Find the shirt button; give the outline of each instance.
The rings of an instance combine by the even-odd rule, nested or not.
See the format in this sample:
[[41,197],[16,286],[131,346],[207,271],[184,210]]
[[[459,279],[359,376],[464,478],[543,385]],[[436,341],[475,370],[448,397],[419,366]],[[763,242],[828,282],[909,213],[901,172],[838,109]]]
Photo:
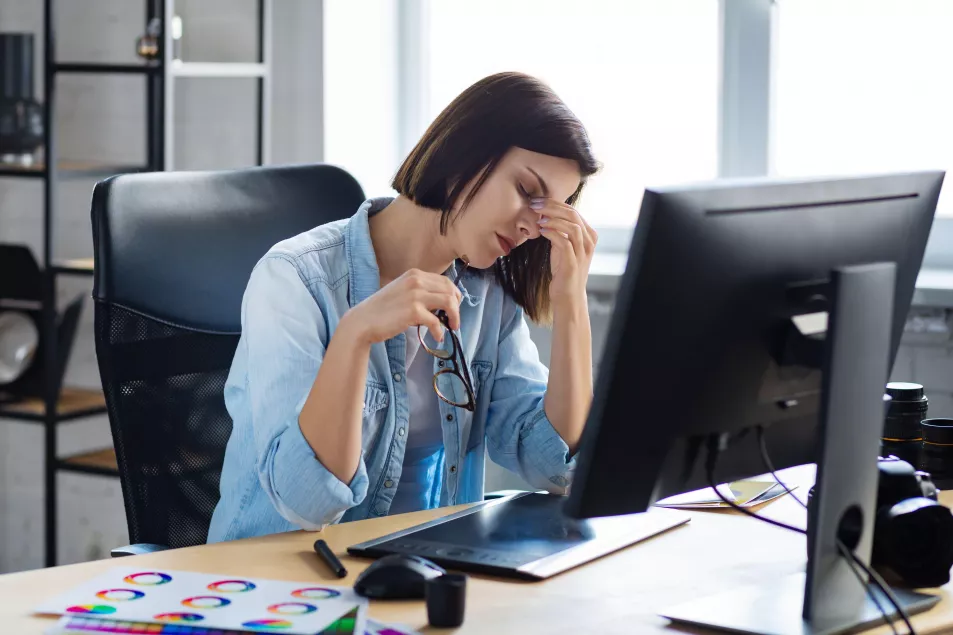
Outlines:
[[454,418],[452,414],[448,414],[446,417],[446,420],[449,421],[453,421],[453,417]]
[[441,360],[442,361],[438,361],[438,367],[442,368],[445,366],[445,362]]
[[384,485],[386,488],[390,488],[393,487],[394,484],[392,480],[385,480]]
[[451,473],[455,473],[456,471],[456,467],[455,465],[451,465],[450,467],[450,471]]
[[399,428],[398,432],[399,436],[404,436],[405,432],[405,429],[403,428]]
[[400,382],[402,378],[401,374],[397,373],[396,372],[393,376],[393,377],[396,382]]

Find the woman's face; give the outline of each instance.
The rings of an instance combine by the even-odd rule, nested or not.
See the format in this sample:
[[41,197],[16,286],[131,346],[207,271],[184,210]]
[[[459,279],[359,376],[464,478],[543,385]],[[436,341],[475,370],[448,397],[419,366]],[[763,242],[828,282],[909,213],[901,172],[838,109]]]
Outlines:
[[[581,176],[577,163],[572,160],[554,157],[514,147],[507,152],[461,215],[453,217],[447,234],[458,256],[467,256],[471,267],[482,269],[490,268],[495,261],[526,241],[539,238],[538,213],[529,207],[530,198],[552,198],[562,202],[569,198],[579,187]],[[470,182],[458,199],[457,210],[466,198],[474,183]]]

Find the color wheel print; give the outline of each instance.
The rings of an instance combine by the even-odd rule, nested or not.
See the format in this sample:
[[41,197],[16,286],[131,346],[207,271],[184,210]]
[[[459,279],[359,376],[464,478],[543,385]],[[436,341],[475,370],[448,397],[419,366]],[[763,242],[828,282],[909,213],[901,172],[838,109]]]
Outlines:
[[203,609],[214,609],[223,607],[230,604],[231,600],[214,596],[196,596],[185,599],[180,603],[188,608]]
[[103,600],[114,602],[120,602],[140,599],[146,595],[144,593],[136,590],[126,589],[108,589],[96,593],[96,597]]
[[256,585],[251,582],[240,580],[223,580],[214,582],[208,585],[207,589],[211,591],[222,593],[237,593],[250,591],[255,589]]
[[73,606],[66,609],[66,613],[83,614],[91,614],[104,615],[116,612],[116,608],[111,606],[101,605],[91,605],[83,605]]
[[125,583],[143,586],[155,586],[168,583],[172,580],[171,576],[158,572],[142,572],[129,575],[123,579]]
[[269,619],[245,621],[242,625],[242,627],[265,631],[280,630],[289,628],[294,625],[290,622],[285,620]]
[[333,589],[314,587],[312,588],[304,588],[293,591],[292,596],[297,598],[304,599],[316,600],[331,599],[340,596],[340,592]]
[[288,602],[286,603],[281,603],[269,606],[267,610],[271,613],[282,615],[305,615],[317,611],[317,607],[310,604],[299,602]]
[[165,622],[196,622],[204,619],[202,615],[191,613],[185,613],[174,612],[170,613],[163,613],[154,616],[154,619]]

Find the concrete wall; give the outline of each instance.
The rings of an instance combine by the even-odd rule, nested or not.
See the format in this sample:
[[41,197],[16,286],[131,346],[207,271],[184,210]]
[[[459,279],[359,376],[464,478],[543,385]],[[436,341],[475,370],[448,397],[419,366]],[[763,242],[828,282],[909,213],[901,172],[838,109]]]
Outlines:
[[[280,0],[275,3],[274,78],[273,161],[283,163],[322,160],[321,0]],[[112,163],[143,162],[145,131],[143,79],[130,76],[64,76],[58,80],[57,118],[61,158]],[[223,168],[251,165],[254,161],[254,81],[183,79],[176,86],[176,165],[183,169]],[[42,430],[34,425],[0,419],[0,573],[43,566]],[[59,551],[61,564],[106,556],[110,547],[127,542],[121,491],[117,479],[71,474],[59,474]],[[145,0],[61,0],[57,1],[58,57],[62,61],[135,62],[134,41],[143,30]],[[185,23],[183,50],[185,61],[253,62],[257,54],[255,0],[178,0],[177,5]],[[0,242],[28,243],[40,258],[42,219],[42,187],[38,181],[0,179]],[[90,256],[89,201],[93,180],[65,182],[58,190],[55,232],[55,258]],[[99,381],[92,336],[92,308],[87,301],[67,377],[72,385],[96,387]],[[60,454],[67,455],[110,445],[110,436],[105,416],[62,425],[59,434]],[[42,3],[35,0],[0,0],[0,31],[42,31]],[[62,300],[91,292],[89,278],[60,278],[59,294]],[[37,86],[41,88],[41,74],[37,68]]]

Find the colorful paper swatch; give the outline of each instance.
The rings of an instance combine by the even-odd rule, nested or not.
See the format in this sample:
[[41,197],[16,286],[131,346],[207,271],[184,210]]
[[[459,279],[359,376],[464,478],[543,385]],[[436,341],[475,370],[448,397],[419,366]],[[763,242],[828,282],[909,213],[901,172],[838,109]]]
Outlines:
[[99,615],[115,613],[117,609],[114,606],[86,604],[84,605],[80,605],[72,606],[66,609],[66,612],[70,613],[85,614],[99,614]]
[[293,623],[285,620],[271,619],[262,619],[260,620],[251,620],[243,623],[243,627],[257,630],[268,631],[286,630],[292,627]]
[[121,635],[244,635],[248,632],[244,630],[228,630],[196,626],[173,624],[156,624],[140,622],[117,621],[104,618],[69,616],[62,619],[55,628],[48,631],[48,635],[85,635],[98,634]]
[[291,595],[297,598],[316,600],[330,599],[338,597],[341,595],[339,591],[332,589],[320,587],[311,587],[294,590]]
[[164,622],[196,622],[205,619],[202,615],[193,613],[172,612],[154,615],[154,619]]
[[269,606],[267,610],[271,613],[282,615],[304,615],[316,611],[317,607],[313,605],[300,602],[289,602],[287,603],[282,603]]
[[126,576],[123,581],[130,584],[145,586],[154,586],[166,584],[172,581],[172,577],[164,573],[154,572],[140,572]]
[[[116,622],[176,625],[179,629],[203,628],[209,630],[286,633],[290,635],[312,635],[320,633],[349,612],[366,606],[367,602],[348,587],[321,587],[292,582],[244,578],[194,572],[141,570],[126,567],[114,569],[39,607],[35,612],[92,616],[103,615]],[[184,635],[192,635],[190,630],[179,630]]]
[[223,593],[240,593],[254,590],[256,586],[254,583],[242,580],[222,580],[211,583],[207,586],[208,590]]
[[[92,616],[65,616],[49,631],[48,635],[188,635],[247,635],[248,629],[237,630],[210,628],[206,626],[179,624],[154,624],[142,622],[130,622]],[[323,630],[319,635],[359,635],[383,633],[368,626],[366,631],[360,623],[366,622],[358,608],[354,608]],[[401,635],[413,635],[411,631],[391,631]],[[269,632],[257,628],[254,632]],[[282,632],[280,629],[271,632]]]
[[415,630],[399,625],[386,624],[370,618],[366,620],[365,635],[420,635]]
[[231,600],[214,596],[196,596],[187,598],[182,601],[182,605],[190,608],[199,609],[214,609],[223,607],[231,604]]
[[135,600],[144,597],[144,593],[136,590],[126,589],[111,589],[101,591],[96,594],[97,598],[112,602],[119,602]]

